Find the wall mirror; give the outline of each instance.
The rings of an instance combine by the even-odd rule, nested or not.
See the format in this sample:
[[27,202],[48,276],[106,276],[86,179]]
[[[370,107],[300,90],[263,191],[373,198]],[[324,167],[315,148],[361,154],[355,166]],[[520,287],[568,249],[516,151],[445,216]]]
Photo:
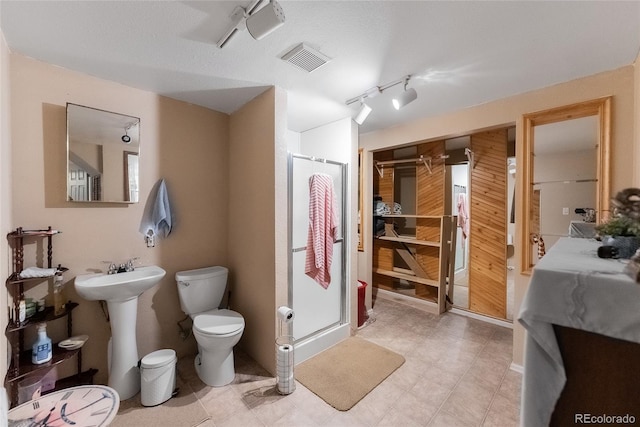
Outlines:
[[140,119],[135,117],[69,103],[67,103],[67,200],[74,202],[91,202],[134,203],[138,202],[139,181],[140,127]]
[[522,203],[523,221],[521,238],[522,244],[521,273],[528,274],[541,256],[560,238],[571,235],[574,228],[581,234],[575,237],[589,237],[587,232],[608,215],[610,199],[610,113],[611,97],[598,99],[523,115],[523,157],[522,174],[523,180]]

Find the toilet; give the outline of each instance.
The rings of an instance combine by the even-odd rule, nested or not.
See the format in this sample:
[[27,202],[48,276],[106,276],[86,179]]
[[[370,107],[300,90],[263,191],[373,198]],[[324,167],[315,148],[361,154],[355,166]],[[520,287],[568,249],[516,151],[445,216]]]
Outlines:
[[177,283],[181,309],[192,318],[193,322],[192,330],[198,345],[198,354],[195,359],[195,368],[198,376],[206,385],[218,387],[226,385],[232,382],[235,376],[233,348],[239,341],[242,335],[245,325],[244,319],[241,314],[231,310],[219,308],[225,293],[228,274],[228,269],[220,266],[215,266],[178,272],[175,276]]

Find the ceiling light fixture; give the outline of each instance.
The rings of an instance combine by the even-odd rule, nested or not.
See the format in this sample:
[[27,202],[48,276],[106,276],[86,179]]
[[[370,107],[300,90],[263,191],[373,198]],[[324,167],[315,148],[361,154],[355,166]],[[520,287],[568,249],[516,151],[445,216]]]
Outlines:
[[131,138],[128,134],[128,132],[130,129],[138,124],[137,122],[133,122],[128,124],[124,127],[125,134],[121,137],[122,142],[126,144],[130,144],[131,142]]
[[404,81],[404,91],[391,101],[395,109],[398,110],[403,107],[417,99],[417,91],[413,88],[407,90],[407,86],[409,77],[407,76]]
[[[390,88],[400,84],[404,84],[405,91],[400,96],[395,98],[392,102],[395,108],[399,109],[416,99],[417,99],[417,92],[412,88],[407,91],[407,84],[412,75],[408,75],[400,79],[389,83],[385,85],[373,87],[362,94],[346,101],[347,105],[360,101],[361,107],[357,115],[354,120],[357,124],[362,124],[371,111],[371,107],[364,103],[364,99],[374,97],[380,94]],[[366,109],[370,110],[365,113]]]
[[257,8],[264,0],[254,0],[246,9],[239,6],[235,8],[231,16],[232,24],[228,31],[225,34],[217,43],[218,48],[223,48],[235,33],[247,29],[250,35],[256,40],[260,40],[284,24],[285,20],[284,12],[278,2],[274,0],[269,0],[267,5],[259,9]]
[[363,101],[361,101],[361,107],[357,115],[354,119],[354,120],[358,125],[362,125],[372,111],[372,108]]
[[255,40],[260,40],[284,24],[285,18],[284,12],[278,2],[274,0],[270,0],[269,4],[252,14],[247,19],[246,25],[248,31]]

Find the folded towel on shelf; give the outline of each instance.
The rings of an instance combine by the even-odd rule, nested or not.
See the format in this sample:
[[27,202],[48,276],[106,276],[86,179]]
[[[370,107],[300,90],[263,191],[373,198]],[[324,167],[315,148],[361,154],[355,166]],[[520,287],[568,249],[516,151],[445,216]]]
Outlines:
[[156,185],[150,196],[145,207],[145,211],[142,218],[139,230],[146,238],[150,236],[166,238],[171,233],[173,224],[171,207],[168,193],[164,179],[162,179]]
[[377,201],[376,203],[375,212],[376,210],[376,215],[389,215],[391,214],[391,210],[389,206],[385,203],[381,201]]
[[23,279],[27,278],[48,277],[54,276],[57,271],[57,268],[47,268],[33,267],[29,267],[20,272],[19,276]]

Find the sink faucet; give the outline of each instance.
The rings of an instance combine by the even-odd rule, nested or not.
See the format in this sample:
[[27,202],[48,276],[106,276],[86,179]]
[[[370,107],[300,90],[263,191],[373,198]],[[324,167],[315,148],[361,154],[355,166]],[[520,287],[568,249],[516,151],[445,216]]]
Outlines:
[[110,261],[102,261],[106,264],[109,264],[108,270],[107,274],[114,274],[126,272],[131,272],[135,270],[134,261],[140,258],[139,257],[135,257],[130,259],[125,263],[121,263],[118,267],[118,265]]
[[135,270],[134,263],[134,261],[140,258],[136,257],[134,258],[129,259],[126,265],[125,269],[128,273]]
[[115,263],[114,263],[110,261],[104,261],[102,262],[109,265],[107,274],[114,274],[118,273],[118,268]]

